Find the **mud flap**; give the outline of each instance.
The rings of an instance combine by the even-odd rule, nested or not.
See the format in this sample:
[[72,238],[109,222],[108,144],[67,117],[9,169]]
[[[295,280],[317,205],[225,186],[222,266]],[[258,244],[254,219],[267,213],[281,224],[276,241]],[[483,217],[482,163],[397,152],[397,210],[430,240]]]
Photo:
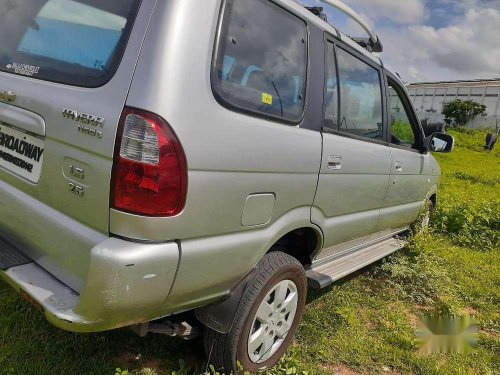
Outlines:
[[257,268],[254,268],[230,290],[231,291],[227,297],[221,301],[195,310],[195,316],[204,326],[223,334],[228,333],[232,328],[238,307],[239,307],[244,292],[249,282],[253,277],[256,272]]

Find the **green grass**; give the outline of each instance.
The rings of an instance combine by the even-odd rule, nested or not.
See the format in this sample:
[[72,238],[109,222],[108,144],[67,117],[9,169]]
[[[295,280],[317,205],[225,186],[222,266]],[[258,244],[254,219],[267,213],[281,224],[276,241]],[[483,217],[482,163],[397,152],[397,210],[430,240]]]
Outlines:
[[396,136],[399,140],[404,141],[412,145],[415,141],[415,137],[412,128],[408,121],[398,120],[392,124],[391,131],[392,135]]
[[[433,231],[418,237],[403,251],[342,281],[325,291],[310,293],[307,311],[289,356],[274,373],[292,373],[304,371],[319,374],[500,374],[500,250],[499,246],[500,184],[500,146],[493,152],[482,151],[485,133],[454,133],[459,144],[453,154],[437,155],[443,169],[443,182]],[[205,360],[200,340],[188,342],[156,336],[141,339],[126,330],[101,334],[79,335],[59,331],[48,324],[38,311],[19,299],[6,285],[0,283],[0,374],[38,375],[81,374],[115,375],[115,368],[128,369],[131,373],[155,375],[169,374],[180,367],[179,359],[185,360],[192,371],[180,368],[179,375],[203,372]],[[475,315],[480,329],[478,350],[470,354],[438,355],[419,355],[415,345],[415,326],[420,315],[429,313],[445,315]]]

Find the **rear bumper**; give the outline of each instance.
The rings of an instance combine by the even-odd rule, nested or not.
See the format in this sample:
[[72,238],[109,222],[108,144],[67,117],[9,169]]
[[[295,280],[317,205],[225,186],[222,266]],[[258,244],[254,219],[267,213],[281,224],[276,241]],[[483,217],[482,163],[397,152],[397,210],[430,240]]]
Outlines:
[[90,265],[85,285],[81,293],[77,293],[36,264],[32,263],[14,267],[0,272],[0,276],[12,286],[42,308],[48,320],[57,327],[74,332],[96,332],[109,330],[152,320],[162,316],[161,306],[165,301],[174,282],[179,260],[179,248],[177,243],[151,244],[140,244],[111,238],[92,248]]

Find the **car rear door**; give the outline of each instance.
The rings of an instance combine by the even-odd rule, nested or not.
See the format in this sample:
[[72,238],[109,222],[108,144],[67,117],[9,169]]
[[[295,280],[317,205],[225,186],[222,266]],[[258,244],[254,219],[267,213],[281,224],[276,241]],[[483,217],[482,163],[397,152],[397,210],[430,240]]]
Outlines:
[[130,0],[110,2],[102,0],[38,0],[30,1],[12,0],[0,2],[0,93],[0,173],[0,235],[16,244],[55,275],[78,290],[85,275],[91,247],[108,235],[110,178],[117,126],[124,106],[140,49],[155,2],[151,0]]
[[390,149],[385,141],[384,127],[385,117],[383,108],[385,104],[381,87],[381,72],[377,65],[353,51],[338,48],[336,54],[333,39],[328,39],[326,43],[326,81],[323,138],[323,158],[317,193],[311,218],[324,229],[324,251],[318,256],[322,258],[331,255],[343,248],[340,244],[356,245],[365,241],[376,232],[381,207],[386,193],[391,161]]

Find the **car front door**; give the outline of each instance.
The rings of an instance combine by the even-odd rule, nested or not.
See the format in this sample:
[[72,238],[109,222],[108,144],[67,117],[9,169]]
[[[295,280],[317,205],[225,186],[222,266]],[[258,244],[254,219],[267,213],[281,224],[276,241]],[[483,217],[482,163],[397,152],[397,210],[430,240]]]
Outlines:
[[387,76],[387,98],[390,128],[391,156],[391,171],[387,195],[382,207],[379,225],[379,230],[393,230],[408,226],[417,219],[430,186],[429,173],[429,154],[422,151],[424,134],[405,90],[395,77]]
[[377,230],[380,211],[387,189],[390,170],[391,156],[390,148],[385,141],[384,124],[384,100],[381,87],[381,72],[378,67],[352,52],[338,47],[336,54],[333,42],[327,40],[323,143],[323,157],[316,198],[312,212],[312,220],[324,229],[324,250],[318,255],[320,259],[367,241]]

